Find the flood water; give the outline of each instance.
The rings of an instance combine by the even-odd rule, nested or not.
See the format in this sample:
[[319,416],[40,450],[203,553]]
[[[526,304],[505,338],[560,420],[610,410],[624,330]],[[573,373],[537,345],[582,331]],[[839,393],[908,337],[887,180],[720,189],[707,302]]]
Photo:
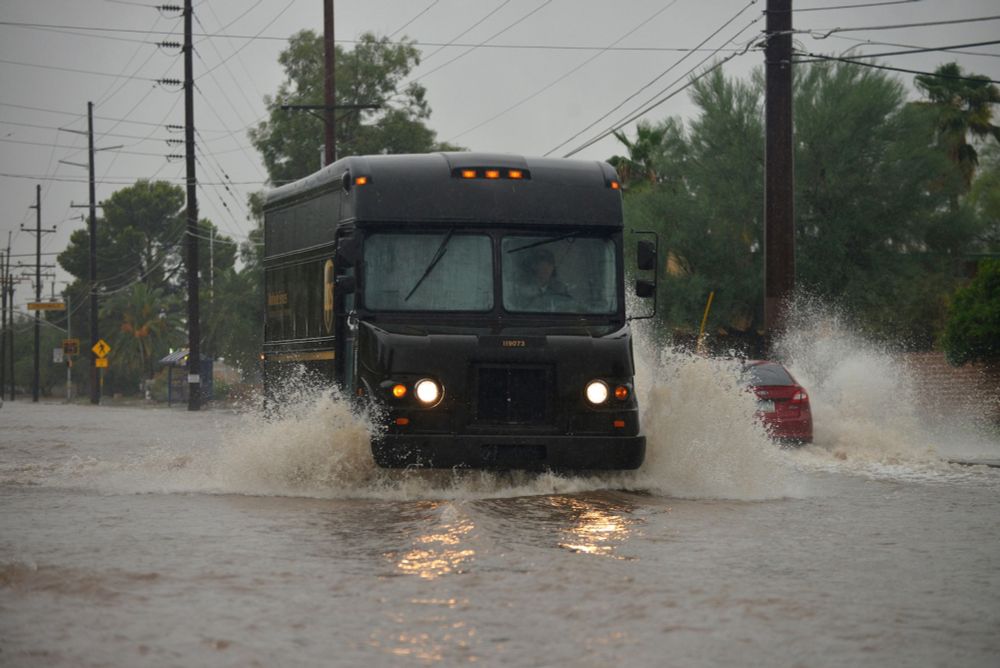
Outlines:
[[365,665],[630,666],[679,665],[840,666],[1000,666],[1000,469],[950,460],[1000,460],[996,434],[964,418],[928,420],[910,399],[907,374],[887,356],[853,345],[835,355],[814,341],[800,349],[793,371],[812,393],[817,443],[799,450],[780,450],[752,423],[753,401],[733,383],[725,363],[668,352],[645,355],[639,384],[650,451],[639,472],[578,478],[548,475],[379,471],[367,452],[367,424],[329,394],[304,392],[291,415],[268,423],[250,410],[187,410],[7,402],[0,410],[0,666],[352,666]]

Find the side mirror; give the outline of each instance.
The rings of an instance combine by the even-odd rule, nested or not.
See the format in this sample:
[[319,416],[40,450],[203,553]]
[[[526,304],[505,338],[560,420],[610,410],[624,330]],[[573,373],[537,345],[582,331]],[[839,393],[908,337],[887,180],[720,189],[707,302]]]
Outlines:
[[338,240],[336,252],[336,258],[337,266],[342,267],[351,267],[355,266],[360,258],[361,251],[359,238],[352,235],[342,237]]
[[653,243],[647,240],[640,240],[637,245],[637,266],[639,270],[646,271],[653,270],[656,265],[656,249]]
[[656,286],[654,282],[640,279],[636,281],[635,288],[636,295],[641,298],[645,298],[654,297],[656,292]]

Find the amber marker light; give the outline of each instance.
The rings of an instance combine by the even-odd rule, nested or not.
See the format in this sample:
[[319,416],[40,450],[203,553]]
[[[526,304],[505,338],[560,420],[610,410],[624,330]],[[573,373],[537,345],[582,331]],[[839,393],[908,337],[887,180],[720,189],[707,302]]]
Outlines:
[[465,179],[472,179],[476,178],[476,170],[472,169],[462,169],[461,172],[461,177]]
[[520,170],[512,169],[508,171],[508,177],[511,179],[518,180],[523,179],[524,173]]
[[485,177],[488,179],[496,179],[500,178],[500,171],[495,169],[486,169],[485,172]]
[[614,180],[610,182],[610,185],[611,189],[615,190],[619,190],[621,186],[619,182]]
[[410,421],[410,419],[405,417],[399,417],[395,419],[395,424],[398,426],[405,426],[409,425]]
[[368,184],[369,180],[367,176],[359,176],[355,178],[354,182],[356,186],[362,186]]
[[629,395],[629,391],[627,387],[622,385],[618,385],[620,386],[615,387],[614,394],[615,398],[620,401],[623,401],[627,399]]
[[625,421],[623,420],[614,420],[613,423],[613,427],[617,429],[621,429],[625,427]]
[[393,396],[397,398],[403,398],[407,393],[407,389],[405,385],[401,384],[397,384],[393,386],[392,391]]

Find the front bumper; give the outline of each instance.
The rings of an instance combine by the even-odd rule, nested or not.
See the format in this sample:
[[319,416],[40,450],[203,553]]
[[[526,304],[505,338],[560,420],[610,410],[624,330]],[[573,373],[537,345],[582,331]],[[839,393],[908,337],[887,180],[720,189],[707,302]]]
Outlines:
[[644,436],[483,435],[425,434],[386,434],[372,441],[372,453],[377,466],[387,468],[458,468],[517,470],[625,470],[638,468],[644,460],[646,440]]

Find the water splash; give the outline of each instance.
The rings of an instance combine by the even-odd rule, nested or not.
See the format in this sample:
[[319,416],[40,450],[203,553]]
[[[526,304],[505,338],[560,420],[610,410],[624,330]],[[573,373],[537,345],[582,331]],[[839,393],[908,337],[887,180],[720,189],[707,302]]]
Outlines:
[[778,448],[767,436],[761,424],[754,419],[756,400],[741,382],[738,362],[728,359],[711,359],[670,347],[660,348],[644,342],[637,383],[644,390],[640,397],[643,408],[642,423],[647,436],[647,458],[642,468],[634,475],[635,484],[666,495],[696,498],[717,498],[751,500],[777,498],[801,493],[800,482]]
[[738,381],[738,369],[733,362],[706,359],[673,349],[645,346],[640,354],[639,391],[647,440],[647,461],[638,471],[580,475],[516,472],[412,470],[400,471],[377,469],[372,460],[368,443],[375,428],[371,416],[360,414],[339,393],[297,380],[286,392],[283,414],[269,420],[255,414],[248,415],[237,431],[227,435],[214,466],[215,479],[222,490],[235,493],[395,499],[508,497],[582,492],[612,488],[695,498],[757,499],[782,497],[794,493],[790,469],[753,417],[754,401]]
[[[518,472],[382,470],[373,465],[369,444],[375,421],[327,386],[300,377],[289,382],[281,414],[270,416],[246,407],[237,415],[207,412],[193,415],[164,410],[116,409],[99,417],[83,408],[67,407],[73,438],[60,426],[44,427],[30,406],[5,407],[25,414],[5,425],[12,442],[2,450],[8,461],[0,466],[0,479],[16,484],[50,484],[89,487],[104,493],[156,493],[193,492],[333,498],[422,499],[456,499],[567,494],[610,489],[649,492],[662,496],[753,500],[808,495],[811,470],[854,471],[899,477],[949,472],[943,455],[958,442],[1000,459],[1000,444],[988,438],[972,439],[964,425],[941,420],[931,428],[922,418],[913,374],[893,351],[864,339],[831,309],[798,306],[788,335],[779,342],[775,354],[810,391],[815,425],[815,444],[798,450],[782,450],[772,443],[754,418],[755,398],[741,385],[736,361],[698,356],[639,334],[636,339],[637,387],[648,451],[644,465],[638,471],[577,476]],[[46,460],[37,460],[37,447],[22,453],[17,442],[45,444]]]
[[895,467],[900,466],[924,470],[948,468],[947,457],[961,452],[974,452],[987,458],[1000,456],[1000,446],[981,430],[981,424],[965,415],[936,416],[931,423],[921,401],[919,380],[900,353],[891,346],[865,339],[838,310],[813,299],[799,299],[790,312],[788,333],[776,344],[775,354],[810,393],[814,422],[814,445],[802,449],[799,460],[815,464],[837,462],[849,468]]

